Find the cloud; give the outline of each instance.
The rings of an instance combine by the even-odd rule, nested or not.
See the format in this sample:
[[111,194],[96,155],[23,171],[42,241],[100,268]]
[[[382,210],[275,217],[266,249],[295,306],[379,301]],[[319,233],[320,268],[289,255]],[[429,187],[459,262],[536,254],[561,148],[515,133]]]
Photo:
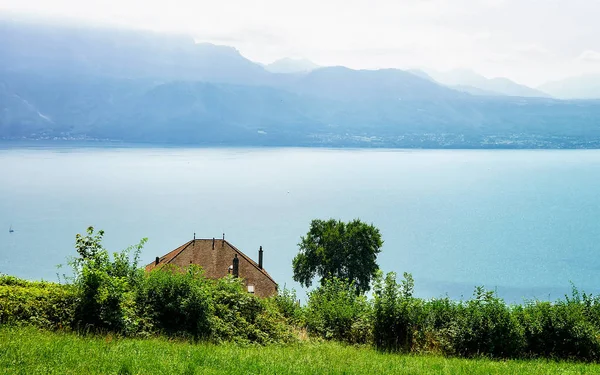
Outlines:
[[255,44],[261,44],[274,46],[278,46],[286,43],[286,39],[279,33],[272,32],[268,30],[263,30],[259,28],[245,28],[247,29],[235,30],[228,32],[194,32],[193,35],[197,42],[227,43],[238,44],[246,44],[250,43]]
[[586,50],[577,57],[576,60],[583,62],[594,63],[600,63],[600,52],[592,50]]
[[545,58],[554,56],[550,51],[542,46],[535,44],[530,44],[523,46],[519,47],[515,50],[515,54],[527,58],[535,59],[536,58]]

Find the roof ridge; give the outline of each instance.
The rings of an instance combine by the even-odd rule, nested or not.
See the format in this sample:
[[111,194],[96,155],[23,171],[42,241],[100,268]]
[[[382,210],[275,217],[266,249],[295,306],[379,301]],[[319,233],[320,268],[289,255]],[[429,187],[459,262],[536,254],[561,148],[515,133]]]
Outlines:
[[[171,260],[181,253],[184,249],[188,247],[191,242],[192,241],[189,241],[172,250],[166,254],[160,257],[156,257],[160,259],[157,265],[155,262],[153,262],[145,266],[146,270],[149,266],[151,270],[160,266],[164,266],[165,264],[169,264]],[[168,257],[172,254],[174,254],[170,257]]]
[[178,256],[186,249],[189,247],[191,243],[195,241],[195,239],[187,242],[186,244],[182,245],[181,250],[176,254],[169,260],[164,264],[169,264]]
[[257,263],[244,253],[232,244],[226,240],[222,240],[226,243],[233,249],[243,257],[258,270],[271,280],[276,285],[278,285],[275,281],[264,269],[265,268],[260,268]]

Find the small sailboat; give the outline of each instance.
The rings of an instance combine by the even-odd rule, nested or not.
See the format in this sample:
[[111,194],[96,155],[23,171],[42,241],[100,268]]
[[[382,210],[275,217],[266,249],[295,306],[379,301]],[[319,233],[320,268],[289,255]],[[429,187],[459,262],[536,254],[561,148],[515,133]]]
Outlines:
[[12,228],[12,224],[9,229],[9,233],[13,233],[14,231]]

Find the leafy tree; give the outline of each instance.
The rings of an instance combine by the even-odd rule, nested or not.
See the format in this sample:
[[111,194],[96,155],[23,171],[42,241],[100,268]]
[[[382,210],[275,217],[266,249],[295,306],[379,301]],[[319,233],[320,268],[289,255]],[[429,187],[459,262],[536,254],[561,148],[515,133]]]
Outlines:
[[371,225],[364,223],[357,219],[347,223],[333,219],[327,221],[321,220],[312,220],[309,232],[303,237],[298,245],[300,251],[293,260],[294,279],[306,287],[310,287],[315,276],[319,276],[321,284],[326,280],[331,280],[335,278],[346,280],[355,286],[357,293],[363,293],[369,290],[370,283],[379,268],[376,262],[377,255],[381,250],[383,243],[379,229]]

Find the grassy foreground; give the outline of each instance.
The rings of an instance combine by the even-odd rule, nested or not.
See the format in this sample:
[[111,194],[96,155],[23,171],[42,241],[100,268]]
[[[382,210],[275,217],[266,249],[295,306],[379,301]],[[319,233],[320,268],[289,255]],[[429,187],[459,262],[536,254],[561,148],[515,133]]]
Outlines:
[[331,343],[310,344],[306,343],[284,346],[238,346],[231,344],[216,345],[210,344],[195,344],[158,338],[146,339],[118,339],[111,336],[82,337],[73,334],[42,331],[32,328],[0,327],[0,373],[5,374],[318,374],[549,374],[600,374],[600,365],[545,361],[503,361],[452,359],[434,356],[418,356],[380,353],[372,349],[347,346]]

